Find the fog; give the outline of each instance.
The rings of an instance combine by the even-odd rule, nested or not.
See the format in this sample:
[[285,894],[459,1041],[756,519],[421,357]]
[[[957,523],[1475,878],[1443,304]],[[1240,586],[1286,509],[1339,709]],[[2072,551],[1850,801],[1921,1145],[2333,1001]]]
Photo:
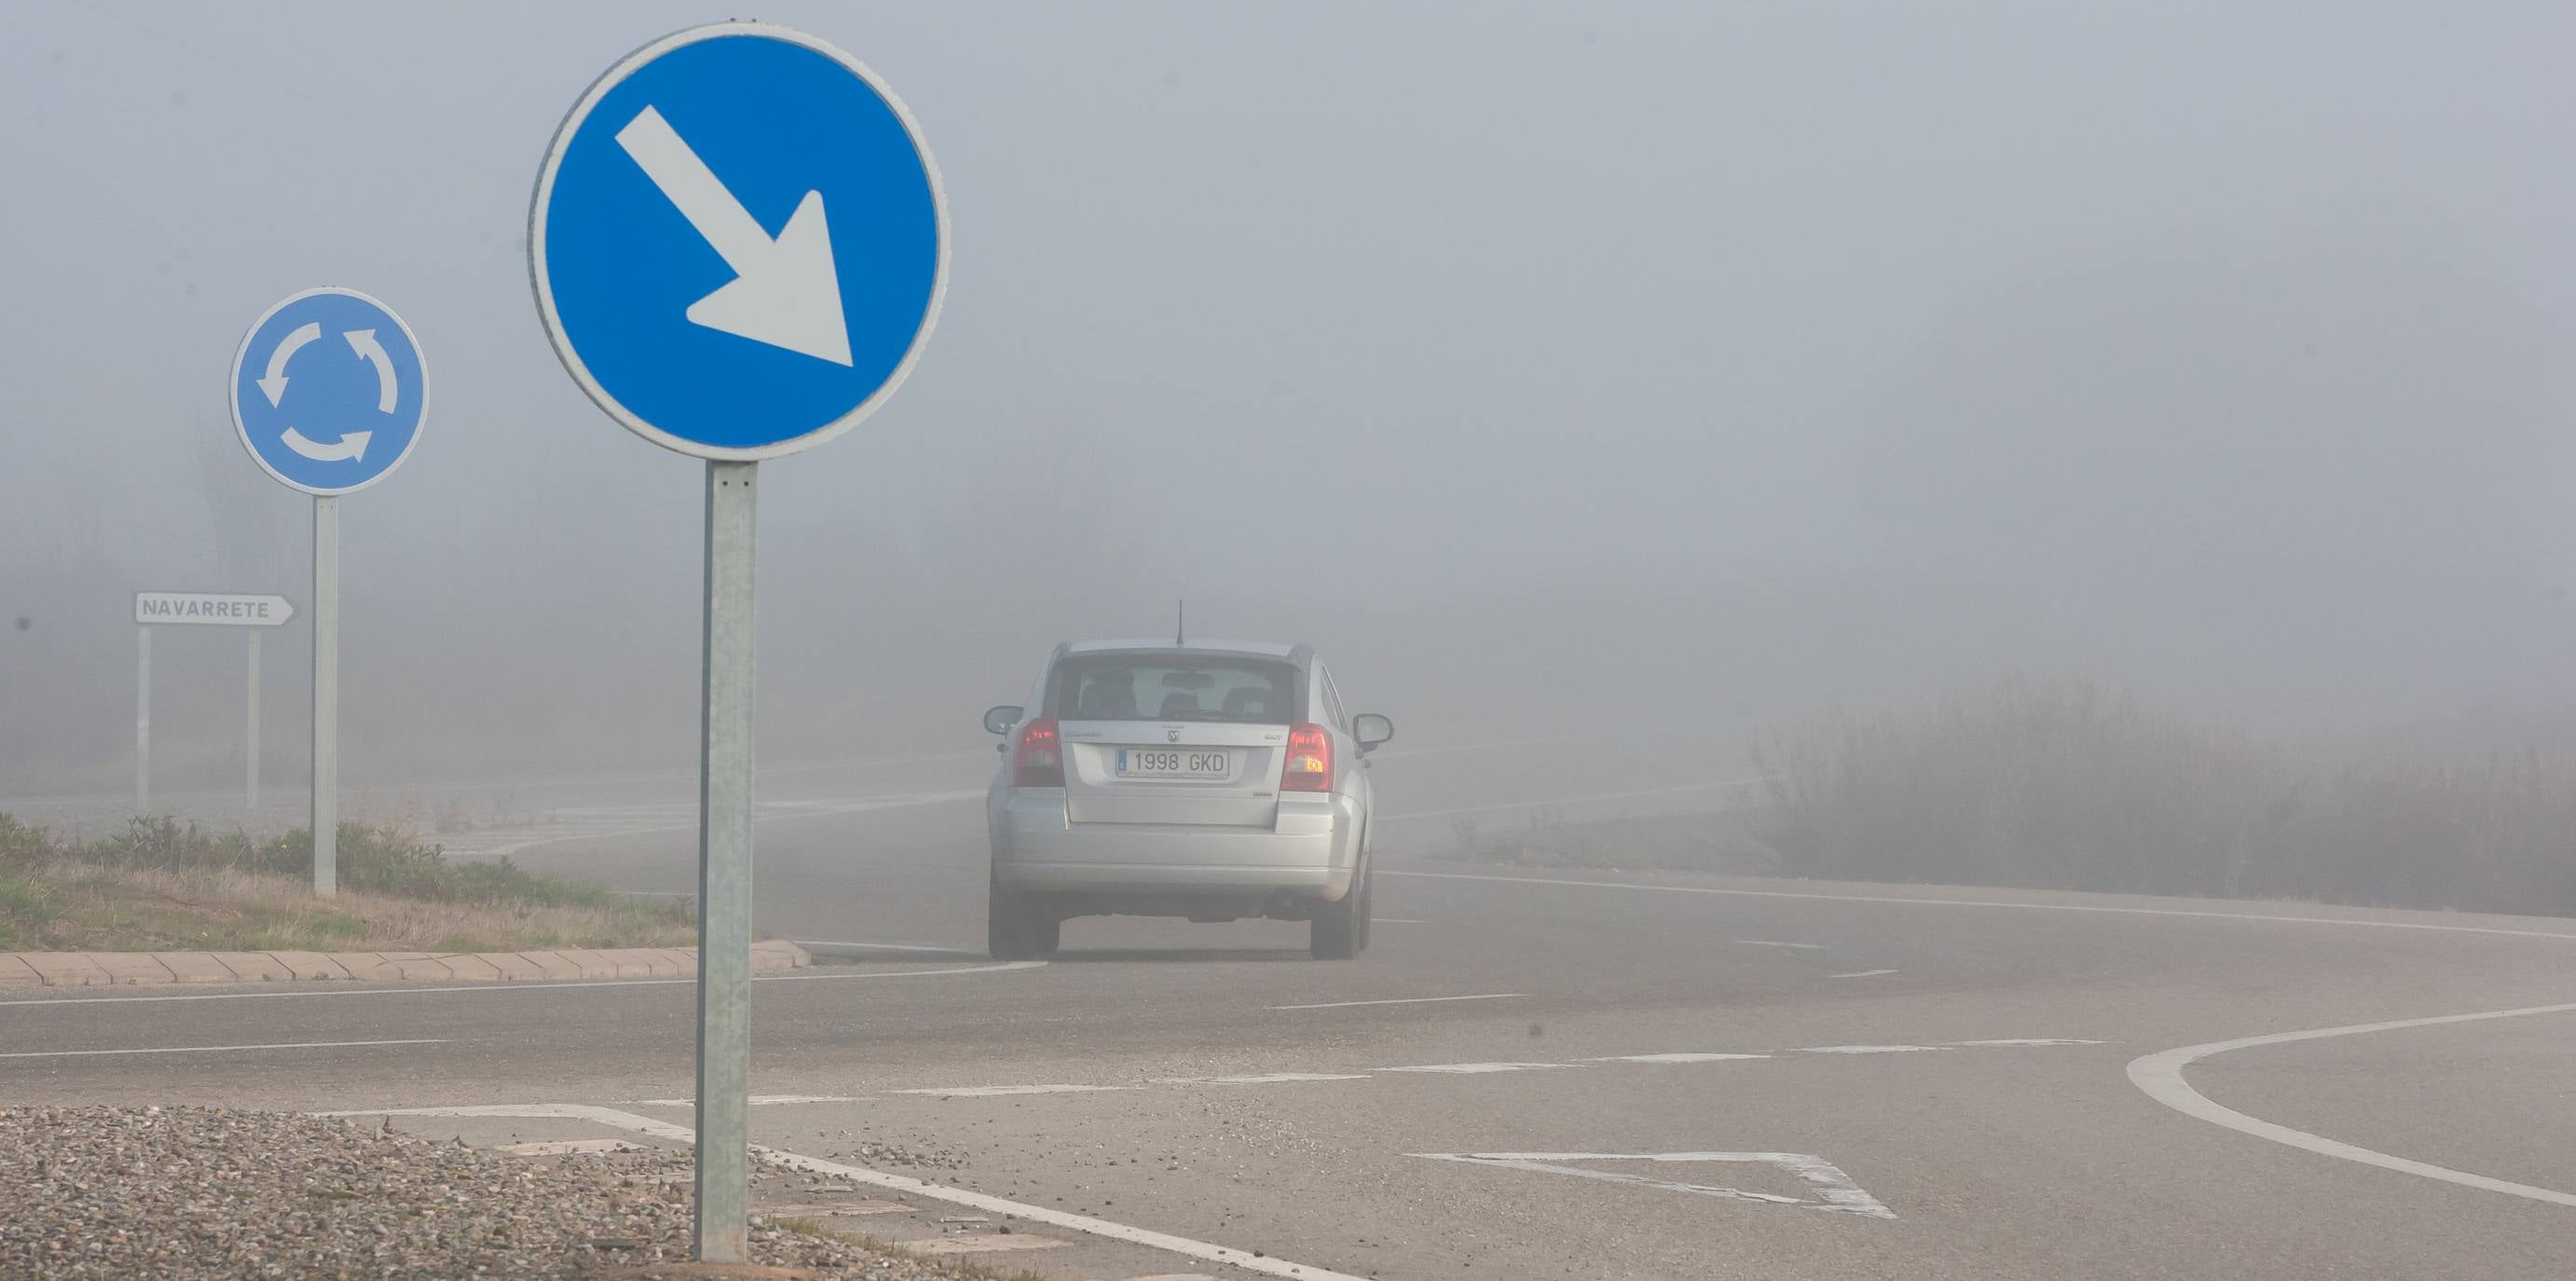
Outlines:
[[[2250,724],[2344,734],[2556,704],[2573,696],[2576,248],[2576,14],[2561,4],[2077,6],[947,5],[773,3],[758,16],[815,32],[866,59],[913,109],[942,170],[954,232],[950,293],[920,365],[887,407],[837,442],[763,467],[760,753],[772,761],[978,744],[981,709],[1017,699],[1058,639],[1167,632],[1184,597],[1195,633],[1314,641],[1354,698],[1430,741],[1552,726],[1717,725],[2033,672],[2091,674]],[[524,239],[529,188],[553,127],[590,79],[639,43],[725,13],[674,3],[211,6],[26,0],[0,15],[0,252],[10,284],[0,326],[0,795],[119,786],[131,771],[135,590],[310,593],[308,504],[244,457],[224,406],[224,373],[245,326],[286,293],[336,283],[386,299],[420,336],[433,386],[422,445],[392,479],[343,500],[343,775],[377,783],[688,764],[696,748],[701,467],[618,429],[563,375],[530,302]],[[240,637],[167,628],[156,644],[156,776],[175,787],[239,776]],[[272,779],[301,779],[307,630],[299,619],[267,646]]]

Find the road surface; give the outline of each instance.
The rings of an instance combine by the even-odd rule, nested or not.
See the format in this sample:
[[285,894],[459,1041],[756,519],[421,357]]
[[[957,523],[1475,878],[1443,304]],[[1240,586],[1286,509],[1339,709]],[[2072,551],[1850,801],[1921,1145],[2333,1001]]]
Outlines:
[[[921,1153],[923,1164],[877,1166],[954,1191],[917,1195],[878,1183],[897,1237],[960,1231],[939,1217],[1006,1219],[966,1194],[1007,1200],[1027,1252],[993,1260],[1073,1277],[1292,1275],[1361,1277],[2546,1278],[2576,1271],[2576,921],[2125,897],[1505,868],[1440,860],[1455,812],[1504,823],[1531,758],[1464,752],[1390,756],[1377,767],[1389,812],[1429,815],[1388,831],[1373,950],[1353,964],[1308,961],[1301,925],[1075,921],[1055,962],[1003,967],[981,961],[980,760],[915,764],[879,791],[785,796],[759,829],[759,927],[812,945],[823,965],[755,986],[755,1137],[832,1183],[864,1142]],[[0,1102],[208,1103],[364,1113],[478,1142],[620,1139],[669,1144],[689,1123],[691,988],[646,984],[62,994],[0,1002]],[[524,863],[599,873],[640,892],[687,888],[695,839],[684,800],[609,804],[504,841]],[[1566,813],[1711,803],[1702,780],[1613,760],[1552,771]]]

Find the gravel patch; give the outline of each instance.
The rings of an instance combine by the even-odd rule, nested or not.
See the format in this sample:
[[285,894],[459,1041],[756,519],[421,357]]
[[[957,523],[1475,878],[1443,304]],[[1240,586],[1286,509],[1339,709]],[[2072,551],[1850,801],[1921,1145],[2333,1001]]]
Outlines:
[[852,1242],[762,1226],[753,1228],[750,1254],[761,1271],[703,1271],[688,1265],[691,1225],[688,1186],[657,1178],[688,1167],[686,1153],[643,1151],[614,1160],[535,1160],[324,1118],[207,1108],[18,1108],[0,1110],[0,1278],[245,1278],[625,1278],[761,1275],[831,1281],[983,1281],[991,1272],[882,1253]]

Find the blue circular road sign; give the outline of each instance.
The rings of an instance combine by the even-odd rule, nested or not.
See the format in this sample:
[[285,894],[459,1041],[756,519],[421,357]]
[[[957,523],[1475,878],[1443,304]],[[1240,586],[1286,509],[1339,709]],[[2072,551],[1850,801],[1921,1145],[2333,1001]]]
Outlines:
[[419,346],[409,327],[380,301],[352,289],[322,288],[296,293],[273,306],[251,326],[235,355],[228,388],[238,436],[255,461],[280,483],[316,495],[337,495],[371,486],[400,465],[417,445],[425,415],[425,371]]
[[535,301],[558,356],[586,393],[617,421],[657,444],[702,458],[752,461],[804,449],[845,431],[884,402],[910,370],[935,321],[945,285],[948,240],[942,186],[908,111],[871,71],[844,52],[802,32],[747,21],[692,28],[651,43],[616,64],[584,93],[556,132],[533,191],[529,244]]

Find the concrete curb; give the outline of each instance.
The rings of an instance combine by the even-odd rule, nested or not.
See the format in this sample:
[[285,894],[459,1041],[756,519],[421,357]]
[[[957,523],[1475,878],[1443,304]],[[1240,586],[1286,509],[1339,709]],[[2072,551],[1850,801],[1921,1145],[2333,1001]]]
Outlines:
[[[697,971],[695,948],[634,948],[630,949],[560,949],[504,953],[336,952],[158,952],[152,953],[0,952],[0,990],[44,987],[254,983],[308,981],[417,981],[494,983],[649,978],[692,978]],[[789,941],[771,940],[752,944],[753,973],[776,973],[811,966],[811,955]]]

